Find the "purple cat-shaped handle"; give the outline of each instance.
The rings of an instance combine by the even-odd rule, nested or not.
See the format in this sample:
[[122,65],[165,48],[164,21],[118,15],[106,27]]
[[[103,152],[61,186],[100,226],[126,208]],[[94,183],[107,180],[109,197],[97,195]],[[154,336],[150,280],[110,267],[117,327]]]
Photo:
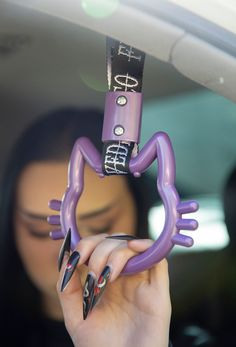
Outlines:
[[[130,259],[123,270],[121,274],[130,274],[139,272],[149,268],[153,265],[161,260],[170,252],[174,245],[180,245],[188,247],[192,246],[193,240],[191,237],[181,234],[179,230],[195,230],[198,226],[197,220],[191,219],[186,219],[182,218],[183,214],[191,213],[198,210],[198,203],[194,201],[181,202],[175,186],[175,158],[171,143],[167,134],[163,132],[157,132],[145,145],[136,157],[132,157],[129,163],[129,170],[134,176],[138,177],[157,159],[158,166],[157,189],[164,205],[165,213],[165,221],[163,229],[159,237],[148,250]],[[71,229],[71,250],[75,248],[81,238],[76,223],[76,207],[83,190],[84,182],[84,166],[86,162],[99,176],[103,177],[102,160],[100,154],[88,138],[83,137],[78,139],[74,145],[71,156],[68,172],[68,185],[64,195],[62,201],[54,200],[49,201],[49,205],[53,210],[57,211],[61,214],[48,217],[48,222],[51,224],[60,225],[60,229],[52,231],[51,236],[54,240],[64,238],[68,230]],[[127,99],[138,98],[134,95],[139,93],[121,93],[126,95]],[[123,107],[116,115],[113,129],[117,126],[117,119],[119,119],[119,112],[125,112]],[[110,93],[110,100],[114,98],[114,93]]]

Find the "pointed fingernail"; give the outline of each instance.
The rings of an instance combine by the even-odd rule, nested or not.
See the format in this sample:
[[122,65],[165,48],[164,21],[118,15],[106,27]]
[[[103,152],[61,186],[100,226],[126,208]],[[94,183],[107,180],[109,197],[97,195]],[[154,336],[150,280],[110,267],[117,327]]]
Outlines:
[[132,240],[141,239],[137,237],[132,235],[110,235],[112,236],[107,236],[106,239],[110,239],[125,240]]
[[62,281],[61,288],[61,292],[63,291],[71,278],[76,268],[78,262],[80,258],[80,256],[79,252],[75,251],[71,254],[71,255],[68,261],[66,266],[64,275]]
[[92,304],[92,308],[91,309],[95,306],[101,297],[104,291],[110,277],[111,273],[111,268],[108,266],[106,266],[103,270],[99,277],[96,285],[94,288],[94,295]]
[[58,268],[59,272],[60,272],[62,265],[65,254],[66,253],[67,253],[69,257],[70,252],[71,238],[71,229],[69,229],[65,237],[59,253],[58,262]]
[[87,276],[84,287],[83,296],[83,319],[85,320],[87,317],[92,307],[92,305],[94,294],[94,289],[96,281],[96,278],[94,274],[90,272]]

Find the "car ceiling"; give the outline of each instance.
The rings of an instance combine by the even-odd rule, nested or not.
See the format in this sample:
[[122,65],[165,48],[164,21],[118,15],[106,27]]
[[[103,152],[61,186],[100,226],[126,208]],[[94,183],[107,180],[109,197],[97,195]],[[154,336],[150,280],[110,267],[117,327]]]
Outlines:
[[184,19],[177,22],[168,6],[177,6],[166,1],[120,1],[119,8],[111,17],[100,19],[89,16],[78,7],[76,14],[75,7],[75,1],[24,1],[26,7],[22,5],[22,1],[0,1],[0,80],[1,147],[0,152],[1,168],[3,169],[11,145],[25,125],[44,112],[54,108],[67,105],[82,106],[87,105],[96,106],[102,109],[104,105],[104,94],[107,89],[106,74],[106,56],[105,37],[109,35],[133,45],[146,52],[143,87],[144,97],[144,113],[142,127],[142,144],[156,131],[163,130],[168,132],[173,141],[177,162],[177,180],[183,191],[190,194],[219,193],[226,176],[234,162],[236,110],[234,102],[236,98],[235,82],[236,62],[234,51],[235,45],[233,32],[226,32],[227,41],[223,42],[225,32],[218,28],[218,37],[212,36],[212,23],[204,27],[208,32],[207,40],[203,40],[203,35],[197,35],[197,27],[191,28]]

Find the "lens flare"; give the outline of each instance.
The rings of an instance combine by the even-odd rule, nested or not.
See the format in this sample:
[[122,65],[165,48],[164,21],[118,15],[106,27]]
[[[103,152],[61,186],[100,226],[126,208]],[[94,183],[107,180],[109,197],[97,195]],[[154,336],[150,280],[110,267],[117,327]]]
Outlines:
[[95,77],[92,73],[93,72],[88,73],[84,72],[79,72],[79,75],[82,81],[88,88],[99,92],[103,92],[103,93],[107,91],[107,87],[106,82],[101,80],[101,79]]
[[86,14],[92,17],[97,18],[105,18],[110,16],[115,12],[118,7],[119,3],[119,0],[82,0],[81,3],[82,8]]

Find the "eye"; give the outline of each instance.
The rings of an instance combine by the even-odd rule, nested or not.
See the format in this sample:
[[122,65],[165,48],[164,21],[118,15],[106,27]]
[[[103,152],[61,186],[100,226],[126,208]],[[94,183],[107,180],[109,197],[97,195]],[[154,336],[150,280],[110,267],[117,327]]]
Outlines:
[[42,239],[46,239],[48,238],[49,240],[50,236],[49,235],[50,231],[42,231],[36,230],[29,228],[27,230],[30,235],[35,238]]
[[112,228],[112,224],[108,224],[110,225],[107,225],[103,227],[99,228],[94,228],[90,227],[89,226],[88,231],[93,234],[105,233],[109,233],[109,232]]

